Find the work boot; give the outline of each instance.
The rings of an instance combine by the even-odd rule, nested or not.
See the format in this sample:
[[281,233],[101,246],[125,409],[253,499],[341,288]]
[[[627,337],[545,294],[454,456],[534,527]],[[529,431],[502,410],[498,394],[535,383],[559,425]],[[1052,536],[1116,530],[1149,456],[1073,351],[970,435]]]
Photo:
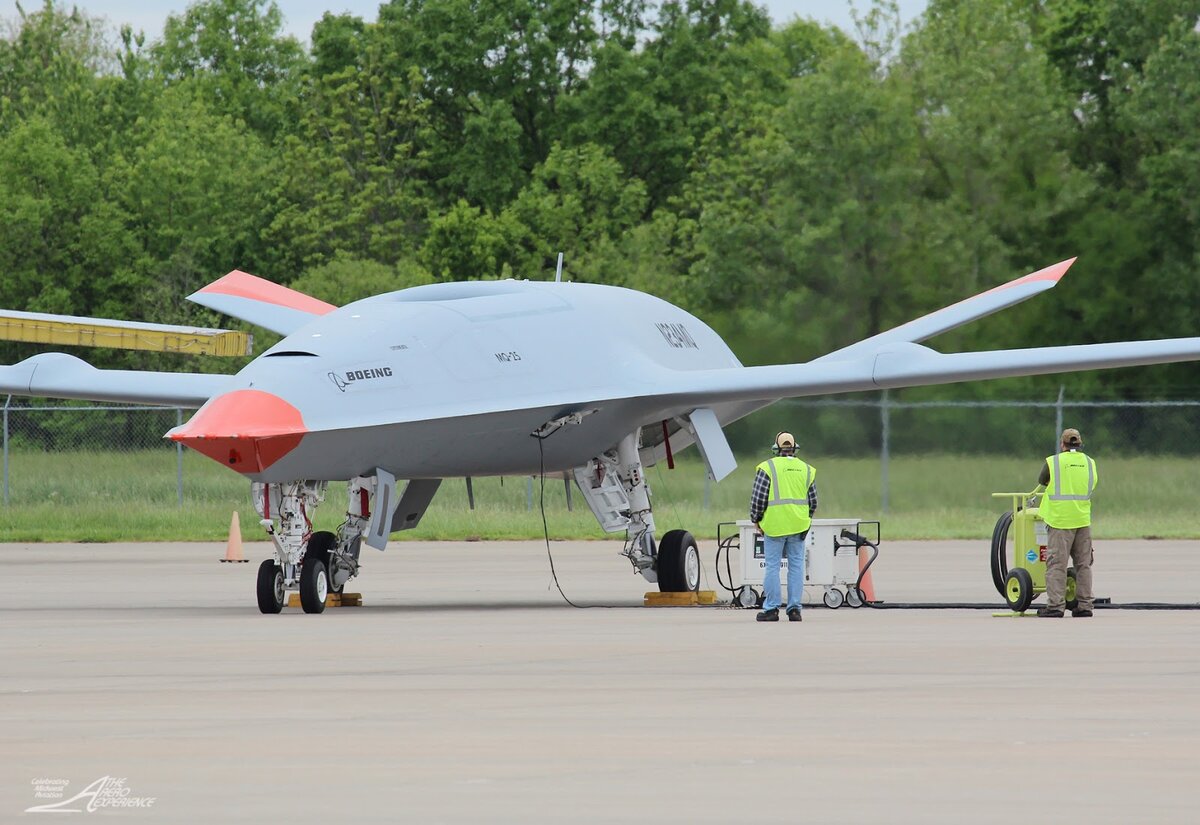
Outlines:
[[1043,607],[1038,610],[1036,616],[1041,617],[1060,618],[1064,617],[1064,610],[1060,609],[1054,609],[1047,607]]
[[787,611],[788,620],[792,622],[798,622],[802,621],[801,610],[794,608]]
[[777,622],[779,619],[777,607],[776,609],[764,610],[758,613],[756,617],[756,621],[763,622]]
[[1071,611],[1072,617],[1080,617],[1089,618],[1093,616],[1093,611],[1086,609],[1075,609]]

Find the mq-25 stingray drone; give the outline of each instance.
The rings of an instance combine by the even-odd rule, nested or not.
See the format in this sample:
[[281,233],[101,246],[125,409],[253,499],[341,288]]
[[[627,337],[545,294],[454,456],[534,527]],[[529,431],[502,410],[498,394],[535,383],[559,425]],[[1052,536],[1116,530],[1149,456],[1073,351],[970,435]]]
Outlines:
[[[444,478],[570,472],[604,530],[627,534],[623,553],[639,573],[666,592],[698,589],[700,566],[695,540],[685,530],[671,530],[659,540],[642,469],[695,442],[713,480],[721,480],[736,466],[721,427],[782,398],[1200,359],[1200,337],[946,354],[916,343],[1052,288],[1073,262],[1072,258],[804,364],[744,367],[717,334],[696,317],[661,299],[629,289],[584,283],[501,281],[441,283],[400,290],[337,307],[237,270],[188,297],[199,304],[286,336],[235,375],[99,370],[68,354],[44,353],[0,369],[0,393],[200,407],[190,420],[166,435],[246,476],[275,553],[258,570],[257,595],[261,612],[278,613],[289,590],[299,590],[305,612],[322,612],[328,591],[339,591],[360,571],[360,543],[383,550],[390,533],[416,527]],[[336,532],[312,532],[311,520],[330,480],[348,480],[347,516]]]

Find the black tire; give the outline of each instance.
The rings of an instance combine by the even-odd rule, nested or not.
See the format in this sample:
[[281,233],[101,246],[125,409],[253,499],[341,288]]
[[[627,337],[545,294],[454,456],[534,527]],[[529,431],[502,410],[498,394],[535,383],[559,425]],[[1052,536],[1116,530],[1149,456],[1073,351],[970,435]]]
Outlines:
[[656,568],[660,592],[694,592],[699,589],[700,573],[700,558],[697,544],[690,532],[683,530],[672,530],[664,535],[658,545]]
[[736,591],[734,598],[734,604],[742,608],[759,608],[762,604],[762,596],[752,587],[748,585],[744,585]]
[[998,518],[994,528],[991,544],[990,559],[993,582],[998,593],[1003,597],[1005,596],[1005,586],[1008,574],[1007,549],[1007,540],[1013,518],[1013,511],[1007,511]]
[[271,558],[262,562],[258,570],[257,579],[257,599],[260,612],[264,614],[279,614],[284,606],[285,595],[282,570]]
[[[306,550],[306,556],[310,554],[314,555],[324,563],[328,575],[332,568],[331,557],[332,551],[337,545],[337,538],[334,533],[327,531],[319,531],[311,535]],[[334,593],[342,593],[342,587],[334,587],[331,578],[328,582],[329,592]]]
[[1022,568],[1015,568],[1008,572],[1005,585],[1005,601],[1014,612],[1023,612],[1028,609],[1034,597],[1034,590],[1031,576],[1028,571]]
[[846,591],[846,605],[855,609],[863,607],[866,602],[865,594],[862,589],[854,586],[849,586]]
[[823,598],[824,605],[831,609],[839,609],[845,602],[845,596],[841,591],[835,588],[831,588],[825,591]]
[[1074,610],[1078,607],[1077,588],[1077,576],[1075,568],[1072,567],[1067,569],[1067,578],[1065,592],[1065,607],[1069,610]]
[[299,587],[302,607],[305,613],[322,613],[325,608],[325,599],[329,592],[327,568],[322,560],[314,556],[306,556],[302,563]]

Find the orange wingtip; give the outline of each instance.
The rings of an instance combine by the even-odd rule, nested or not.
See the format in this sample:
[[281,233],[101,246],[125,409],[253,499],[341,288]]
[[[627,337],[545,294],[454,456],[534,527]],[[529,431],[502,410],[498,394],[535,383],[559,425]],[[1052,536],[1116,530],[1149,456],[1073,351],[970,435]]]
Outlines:
[[987,294],[1027,283],[1038,281],[1051,281],[1057,283],[1076,260],[1076,256],[1065,260],[996,287],[981,294]]
[[261,472],[295,449],[308,431],[299,410],[278,396],[262,391],[245,389],[218,396],[207,403],[184,425],[171,431],[167,436],[241,473]]
[[228,274],[199,290],[198,293],[210,293],[227,295],[276,305],[316,315],[323,315],[337,308],[333,305],[289,288],[239,270],[233,270]]

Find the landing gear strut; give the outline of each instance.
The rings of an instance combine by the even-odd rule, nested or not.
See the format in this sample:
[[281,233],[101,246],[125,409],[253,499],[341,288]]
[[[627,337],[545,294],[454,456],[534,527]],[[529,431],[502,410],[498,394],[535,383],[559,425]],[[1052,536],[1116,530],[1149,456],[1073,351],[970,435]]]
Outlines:
[[699,552],[694,537],[686,530],[673,530],[666,533],[656,548],[654,537],[655,527],[648,487],[645,482],[639,451],[640,429],[622,439],[617,446],[616,471],[628,501],[628,517],[626,546],[622,552],[647,581],[658,583],[660,592],[685,592],[698,590],[700,574]]

